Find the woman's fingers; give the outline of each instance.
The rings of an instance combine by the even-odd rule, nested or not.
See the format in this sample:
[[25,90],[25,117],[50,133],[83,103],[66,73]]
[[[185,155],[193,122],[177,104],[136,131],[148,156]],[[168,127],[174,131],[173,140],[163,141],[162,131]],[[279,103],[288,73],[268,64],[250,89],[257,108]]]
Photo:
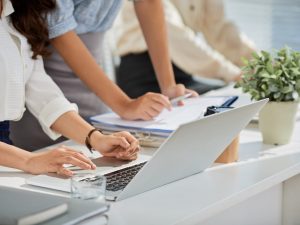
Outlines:
[[146,120],[150,120],[154,117],[158,115],[164,108],[166,108],[171,111],[171,104],[167,96],[161,95],[163,94],[153,93],[149,92],[134,101],[135,105],[134,106],[139,115],[138,114],[138,119]]
[[152,116],[145,111],[145,113],[144,111],[141,115],[141,119],[145,121],[151,120],[154,118]]
[[65,156],[61,156],[58,160],[57,158],[57,163],[60,164],[71,164],[75,166],[77,166],[82,169],[92,169],[92,166],[90,164],[83,161],[79,159],[74,156],[70,155],[63,155]]
[[72,177],[74,173],[68,169],[63,167],[64,166],[60,166],[60,168],[59,166],[56,172],[58,175],[62,175],[70,177],[71,175]]
[[119,132],[111,135],[103,135],[99,141],[98,145],[101,146],[102,150],[101,153],[103,156],[120,158],[122,159],[126,159],[133,158],[132,155],[139,151],[139,143],[137,139],[128,132]]
[[157,116],[162,112],[164,108],[168,108],[166,109],[171,110],[171,104],[169,100],[166,96],[160,94],[152,93],[151,93],[152,95],[148,97],[151,99],[151,100],[145,109],[146,116],[148,120],[151,119],[152,119]]
[[72,156],[90,165],[91,167],[91,169],[96,169],[96,165],[87,157],[81,152],[77,151],[74,150],[68,147],[64,146],[64,149]]
[[126,148],[120,145],[115,145],[115,149],[114,147],[111,151],[104,153],[104,155],[109,157],[113,157],[124,160],[129,160],[136,159],[137,152],[138,152],[140,148],[138,140],[131,135],[130,133],[126,132],[119,132],[112,135],[116,137],[114,138],[124,138],[129,144],[130,145]]
[[132,135],[128,132],[122,131],[124,132],[120,132],[113,135],[120,136],[126,138],[126,139],[130,145],[129,147],[125,149],[125,152],[129,152],[130,154],[136,152],[138,152],[140,148],[139,143],[139,141]]
[[152,107],[147,108],[146,112],[151,118],[152,119],[158,115],[159,115],[160,112],[159,112],[151,106]]
[[123,149],[119,147],[120,148],[116,148],[114,152],[115,153],[114,157],[115,157],[122,160],[133,160],[137,158],[137,152],[128,152],[123,150],[125,149]]
[[163,96],[165,95],[153,93],[151,97],[151,99],[157,103],[158,103],[164,107],[161,110],[164,108],[166,108],[170,110],[171,108],[171,104],[168,98],[169,97]]
[[69,148],[65,147],[61,147],[52,151],[55,153],[54,158],[50,159],[51,160],[55,160],[55,163],[60,165],[67,164],[72,164],[72,165],[80,167],[82,169],[95,169],[96,167],[90,159],[89,159],[81,153],[73,150]]
[[103,155],[107,157],[112,157],[123,160],[131,160],[128,158],[131,158],[129,154],[124,151],[124,148],[120,147],[117,147],[112,150],[114,151],[104,153]]
[[184,95],[186,93],[186,89],[184,85],[182,84],[177,84],[177,85],[170,87],[167,91],[166,95],[171,98],[172,98]]
[[124,131],[120,132],[118,132],[113,134],[113,136],[118,137],[124,138],[129,145],[129,146],[126,147],[129,147],[130,145],[131,143],[136,142],[137,142],[137,139],[132,135],[128,132]]
[[126,138],[122,136],[117,136],[113,135],[113,143],[114,141],[113,145],[118,146],[118,145],[125,149],[126,149],[130,147],[130,144]]
[[195,97],[199,96],[199,94],[195,91],[190,89],[186,89],[187,90],[184,92],[189,93],[193,94],[190,96]]
[[152,109],[156,111],[156,115],[155,116],[159,115],[162,111],[163,111],[164,107],[162,104],[158,103],[153,103],[151,106]]

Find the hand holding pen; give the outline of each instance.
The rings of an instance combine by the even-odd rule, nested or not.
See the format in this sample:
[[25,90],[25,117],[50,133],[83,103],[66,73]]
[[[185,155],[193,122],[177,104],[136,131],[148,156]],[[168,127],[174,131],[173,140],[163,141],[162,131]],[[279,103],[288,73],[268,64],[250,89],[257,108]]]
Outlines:
[[192,96],[192,93],[188,93],[184,95],[181,95],[181,96],[171,99],[170,101],[172,105],[172,106],[176,106],[185,99],[186,99]]
[[182,84],[179,84],[172,86],[162,91],[162,93],[170,99],[171,105],[175,106],[176,105],[181,106],[179,105],[184,105],[183,100],[189,97],[197,97],[198,95],[198,93],[192,90],[185,88],[186,87]]

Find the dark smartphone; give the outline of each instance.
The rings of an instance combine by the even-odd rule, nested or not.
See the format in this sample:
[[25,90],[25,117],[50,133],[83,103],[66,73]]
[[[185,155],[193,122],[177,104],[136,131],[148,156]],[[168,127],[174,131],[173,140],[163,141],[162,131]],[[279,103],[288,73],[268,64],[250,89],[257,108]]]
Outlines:
[[204,115],[205,116],[211,115],[213,114],[218,113],[229,110],[229,109],[233,109],[235,107],[231,107],[215,106],[209,106],[209,108],[208,106]]

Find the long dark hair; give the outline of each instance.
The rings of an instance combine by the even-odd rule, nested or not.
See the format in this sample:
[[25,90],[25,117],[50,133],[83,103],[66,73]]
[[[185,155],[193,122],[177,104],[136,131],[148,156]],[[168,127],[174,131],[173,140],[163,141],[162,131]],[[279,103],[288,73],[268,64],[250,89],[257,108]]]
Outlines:
[[[44,56],[48,56],[50,53],[46,46],[50,45],[48,28],[46,20],[46,16],[51,10],[55,9],[56,4],[56,0],[11,0],[15,12],[11,16],[12,23],[15,28],[23,35],[27,38],[28,42],[31,46],[31,49],[33,53],[32,58],[36,59],[38,55]],[[0,0],[0,16],[3,9],[3,0]]]
[[2,0],[0,0],[0,17],[1,19],[3,8],[3,4]]

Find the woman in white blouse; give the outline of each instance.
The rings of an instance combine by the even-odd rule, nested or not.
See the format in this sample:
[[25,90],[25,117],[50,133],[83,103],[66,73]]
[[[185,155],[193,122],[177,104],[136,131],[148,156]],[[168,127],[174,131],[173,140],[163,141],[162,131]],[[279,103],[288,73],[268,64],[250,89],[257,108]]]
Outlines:
[[35,174],[50,172],[55,172],[71,176],[73,173],[62,166],[67,163],[75,165],[85,169],[95,169],[95,165],[86,157],[82,154],[63,146],[49,151],[38,153],[31,153],[13,146],[9,138],[9,130],[7,125],[9,120],[17,120],[21,118],[25,110],[25,103],[29,110],[39,121],[45,133],[50,137],[56,139],[61,134],[78,142],[86,145],[91,149],[98,150],[103,155],[127,160],[131,160],[136,158],[139,148],[137,140],[127,132],[120,132],[113,135],[104,135],[97,131],[80,117],[77,113],[77,107],[69,102],[49,76],[45,73],[41,57],[48,54],[46,48],[48,44],[48,33],[44,15],[55,7],[55,0],[45,0],[24,1],[14,0],[0,0],[0,165],[7,166],[19,169]]

